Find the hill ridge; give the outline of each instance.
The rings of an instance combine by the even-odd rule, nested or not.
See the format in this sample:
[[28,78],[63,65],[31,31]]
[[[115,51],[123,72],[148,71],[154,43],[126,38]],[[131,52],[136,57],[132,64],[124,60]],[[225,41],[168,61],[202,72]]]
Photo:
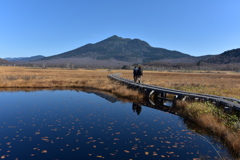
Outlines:
[[209,63],[220,64],[225,64],[236,63],[240,63],[240,48],[238,48],[236,49],[228,50],[218,55],[216,55],[212,57],[202,60],[201,62]]
[[166,59],[173,58],[171,59],[178,58],[191,57],[190,55],[182,53],[178,51],[173,51],[161,48],[156,48],[151,46],[146,42],[139,39],[122,38],[115,35],[94,44],[90,43],[78,48],[59,54],[44,58],[43,60],[48,60],[62,58],[81,58],[88,57],[99,60],[104,60],[113,59],[121,61],[136,62],[149,62],[147,61]]

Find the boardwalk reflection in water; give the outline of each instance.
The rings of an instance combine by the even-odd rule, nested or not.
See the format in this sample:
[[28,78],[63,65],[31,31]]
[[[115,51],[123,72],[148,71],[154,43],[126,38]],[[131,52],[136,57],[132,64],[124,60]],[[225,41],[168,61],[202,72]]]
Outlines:
[[149,102],[133,103],[124,103],[108,95],[98,93],[98,97],[94,92],[80,92],[65,90],[50,91],[44,90],[45,91],[27,92],[0,92],[0,111],[1,115],[0,120],[0,155],[2,159],[97,159],[101,158],[110,159],[161,159],[165,158],[174,159],[189,159],[198,158],[202,156],[207,156],[211,159],[219,159],[219,155],[225,158],[229,156],[223,146],[208,138],[197,135],[194,131],[187,129],[181,118],[175,115],[171,107],[163,106],[159,107],[155,106]]

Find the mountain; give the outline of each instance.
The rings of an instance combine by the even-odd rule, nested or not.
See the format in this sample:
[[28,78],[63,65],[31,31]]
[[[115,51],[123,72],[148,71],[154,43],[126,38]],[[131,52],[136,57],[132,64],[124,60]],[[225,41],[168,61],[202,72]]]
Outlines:
[[213,55],[204,55],[206,56],[193,57],[195,56],[181,58],[173,59],[164,59],[155,61],[151,61],[146,63],[148,65],[157,64],[159,62],[165,62],[173,64],[180,63],[190,64],[194,64],[198,63],[198,62],[208,58],[213,57]]
[[1,65],[5,64],[3,65],[7,64],[11,64],[12,63],[4,59],[2,59],[0,57],[0,65]]
[[25,57],[11,58],[4,58],[5,60],[10,61],[28,61],[39,60],[45,57],[45,56],[38,55],[36,56],[29,57]]
[[156,66],[161,66],[162,64],[175,65],[175,64],[182,65],[196,65],[198,66],[202,64],[205,65],[205,62],[209,67],[208,63],[221,64],[240,63],[240,49],[236,49],[225,52],[219,55],[209,55],[196,57],[176,51],[169,50],[162,48],[151,47],[148,43],[139,39],[122,38],[115,35],[94,44],[87,44],[81,47],[59,54],[48,57],[40,56],[27,57],[17,58],[6,58],[7,60],[12,61],[17,64],[38,65],[46,66],[68,67],[74,67],[101,68],[120,68],[123,66],[128,66],[132,65],[136,63],[142,63],[143,65]]
[[93,44],[88,44],[86,45],[70,51],[60,54],[44,58],[41,60],[51,60],[65,58],[86,58],[86,57],[97,60],[111,60],[111,59],[119,61],[130,62],[146,62],[155,60],[170,59],[182,58],[186,57],[190,57],[192,56],[177,51],[173,51],[161,48],[155,48],[150,46],[147,42],[137,39],[122,38],[115,35],[111,37],[97,43]]
[[221,54],[207,58],[201,61],[202,62],[208,63],[221,64],[239,63],[240,63],[240,48],[236,49],[234,49],[226,51]]

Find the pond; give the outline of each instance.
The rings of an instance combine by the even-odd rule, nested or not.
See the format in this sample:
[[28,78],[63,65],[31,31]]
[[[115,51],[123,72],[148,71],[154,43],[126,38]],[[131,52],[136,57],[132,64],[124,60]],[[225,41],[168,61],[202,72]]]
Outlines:
[[0,92],[0,153],[1,159],[14,159],[18,160],[35,159],[47,159],[51,160],[56,159],[63,160],[68,159],[125,159],[195,159],[203,157],[211,159],[221,159],[219,158],[231,159],[227,149],[219,143],[211,138],[197,133],[187,128],[181,117],[162,110],[158,110],[141,104],[121,101],[115,97],[110,96],[103,93],[68,90],[42,90],[28,92],[24,91],[8,92]]

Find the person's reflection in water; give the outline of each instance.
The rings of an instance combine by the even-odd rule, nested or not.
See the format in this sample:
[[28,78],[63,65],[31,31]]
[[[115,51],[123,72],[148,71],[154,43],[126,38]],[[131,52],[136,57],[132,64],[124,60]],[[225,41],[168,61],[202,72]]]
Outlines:
[[132,104],[132,109],[135,114],[135,112],[139,115],[140,115],[142,108],[139,104],[135,103]]

